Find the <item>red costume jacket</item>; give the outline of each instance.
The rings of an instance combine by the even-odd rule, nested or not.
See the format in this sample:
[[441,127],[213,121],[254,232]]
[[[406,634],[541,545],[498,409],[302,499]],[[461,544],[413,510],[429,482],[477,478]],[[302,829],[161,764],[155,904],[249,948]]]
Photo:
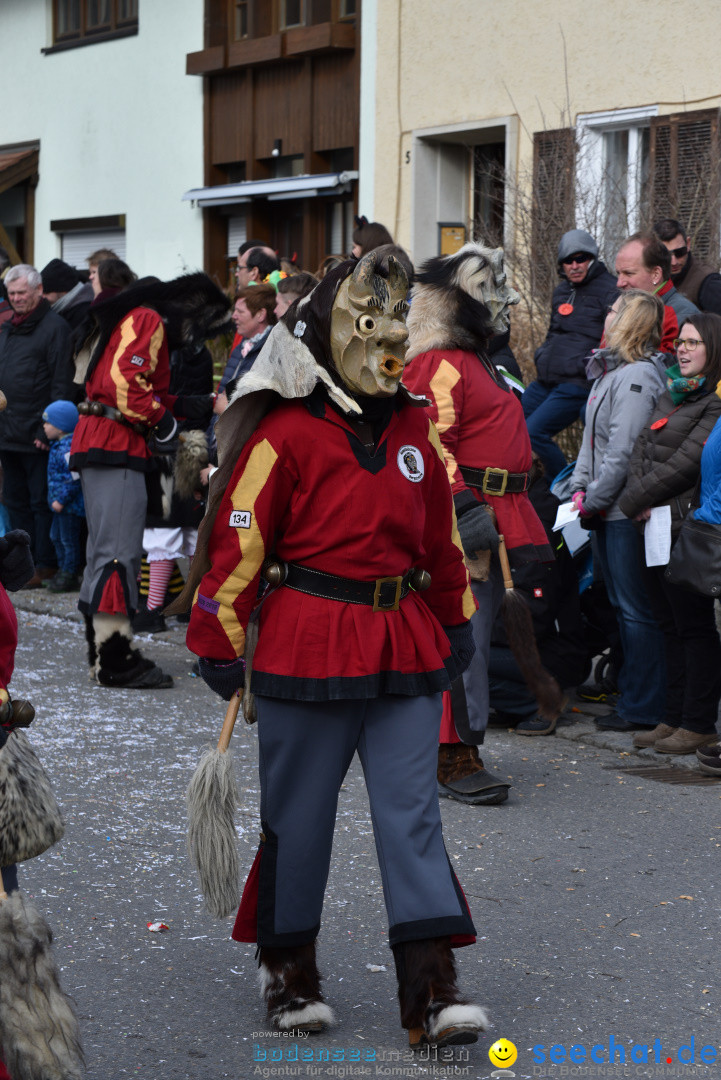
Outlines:
[[496,513],[499,533],[503,534],[512,566],[535,561],[552,561],[553,556],[544,528],[530,502],[527,492],[507,493],[502,496],[484,495],[478,488],[468,487],[461,474],[459,465],[481,470],[490,467],[517,473],[528,472],[531,466],[531,446],[521,404],[499,376],[498,381],[476,354],[460,350],[432,350],[416,356],[404,371],[403,381],[412,392],[429,398],[432,403],[428,410],[437,427],[445,455],[447,470],[454,496],[469,490],[479,502],[487,502]]
[[[137,307],[118,323],[103,354],[86,383],[86,399],[117,408],[129,422],[154,427],[171,408],[175,399],[168,396],[170,374],[168,349],[165,328],[161,317],[149,308]],[[104,416],[81,415],[72,438],[70,468],[77,470],[84,466],[108,465],[145,471],[150,469],[151,455],[145,438],[129,425]]]
[[320,598],[283,586],[271,591],[262,604],[251,686],[256,694],[301,700],[360,699],[388,693],[416,695],[447,689],[453,665],[444,626],[458,626],[468,621],[477,607],[469,587],[438,435],[424,411],[399,401],[372,456],[346,421],[318,390],[308,398],[282,404],[264,418],[244,448],[218,511],[208,550],[213,568],[205,574],[196,595],[187,635],[188,647],[203,658],[232,659],[243,654],[247,622],[256,604],[261,567],[266,555],[360,581],[403,575],[414,566],[430,571],[432,586],[421,594],[411,591],[394,611],[375,611],[369,606]]

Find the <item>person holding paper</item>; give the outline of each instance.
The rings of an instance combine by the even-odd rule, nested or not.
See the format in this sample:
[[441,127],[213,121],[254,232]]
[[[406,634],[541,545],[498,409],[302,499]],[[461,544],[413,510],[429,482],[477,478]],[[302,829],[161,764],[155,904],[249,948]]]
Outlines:
[[594,559],[598,560],[619,627],[624,659],[618,675],[619,697],[613,714],[595,720],[601,730],[628,731],[654,728],[665,719],[665,675],[663,637],[651,611],[641,572],[642,561],[635,527],[618,506],[618,497],[625,486],[631,450],[664,388],[668,359],[660,350],[664,306],[658,298],[642,290],[628,289],[614,302],[605,322],[605,339],[608,346],[592,352],[585,366],[589,377],[594,379],[587,405],[583,440],[572,479],[573,501],[580,512],[582,523],[595,530]]
[[[721,376],[721,317],[711,313],[700,313],[684,323],[676,343],[677,363],[667,369],[667,388],[658,401],[649,423],[636,440],[630,461],[628,482],[618,502],[623,513],[639,522],[649,519],[652,508],[669,507],[671,537],[675,539],[694,501],[704,446],[721,414],[721,398],[718,393]],[[645,566],[644,577],[652,611],[663,632],[666,656],[666,710],[663,722],[651,731],[640,732],[633,738],[636,748],[652,746],[658,753],[687,754],[718,740],[715,728],[721,694],[721,644],[715,623],[713,598],[669,582],[664,577],[665,565]]]

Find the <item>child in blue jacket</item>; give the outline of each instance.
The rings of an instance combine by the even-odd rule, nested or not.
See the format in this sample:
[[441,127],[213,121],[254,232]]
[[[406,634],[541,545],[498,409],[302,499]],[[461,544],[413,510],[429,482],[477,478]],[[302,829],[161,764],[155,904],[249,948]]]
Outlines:
[[81,532],[85,512],[80,480],[72,474],[68,464],[73,432],[78,421],[78,410],[74,403],[66,400],[58,400],[49,405],[43,414],[44,430],[51,447],[48,462],[48,501],[53,514],[50,536],[56,551],[58,566],[58,573],[44,584],[51,592],[68,592],[78,590],[80,584],[78,574],[81,563]]

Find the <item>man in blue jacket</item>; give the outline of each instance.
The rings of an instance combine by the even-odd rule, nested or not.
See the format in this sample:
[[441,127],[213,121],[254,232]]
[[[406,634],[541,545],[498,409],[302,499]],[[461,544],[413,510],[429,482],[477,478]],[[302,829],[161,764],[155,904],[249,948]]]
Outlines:
[[590,234],[575,228],[562,235],[558,249],[558,267],[562,281],[553,292],[551,319],[546,339],[534,355],[538,378],[527,387],[522,400],[533,450],[540,456],[550,481],[564,468],[567,459],[552,438],[582,415],[591,386],[586,377],[584,362],[590,351],[599,346],[608,309],[617,295],[616,280],[598,258],[598,245]]

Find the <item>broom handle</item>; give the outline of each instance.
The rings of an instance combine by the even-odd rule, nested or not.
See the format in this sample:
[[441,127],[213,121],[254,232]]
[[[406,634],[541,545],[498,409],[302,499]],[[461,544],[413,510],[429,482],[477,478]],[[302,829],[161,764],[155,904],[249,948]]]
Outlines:
[[499,547],[498,552],[503,578],[504,587],[508,590],[514,588],[514,584],[511,572],[505,543],[503,535],[499,535]]
[[0,903],[1,903],[9,898],[3,887],[1,883],[0,885]]
[[230,741],[237,717],[241,699],[238,693],[234,693],[228,704],[223,725],[218,744],[218,749],[221,753],[225,753],[228,749]]

